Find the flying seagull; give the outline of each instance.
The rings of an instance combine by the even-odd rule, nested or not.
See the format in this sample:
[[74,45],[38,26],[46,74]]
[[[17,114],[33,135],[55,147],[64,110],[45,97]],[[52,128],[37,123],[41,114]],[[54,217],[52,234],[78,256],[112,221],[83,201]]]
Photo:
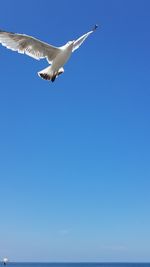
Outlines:
[[20,53],[25,54],[35,59],[39,60],[45,58],[46,58],[50,66],[38,72],[38,75],[42,78],[46,80],[51,80],[53,83],[57,77],[64,72],[64,68],[63,67],[70,57],[72,53],[73,52],[80,47],[80,45],[84,42],[87,37],[97,29],[98,25],[95,25],[93,29],[80,37],[76,40],[70,41],[68,42],[64,45],[60,47],[56,47],[49,44],[41,41],[31,36],[29,36],[25,34],[19,34],[0,30],[0,43],[4,46],[14,51],[18,51]]

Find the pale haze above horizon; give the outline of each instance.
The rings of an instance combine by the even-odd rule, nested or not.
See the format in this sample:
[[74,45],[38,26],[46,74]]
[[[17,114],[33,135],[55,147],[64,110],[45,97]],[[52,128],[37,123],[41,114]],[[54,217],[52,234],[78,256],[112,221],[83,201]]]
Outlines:
[[96,33],[92,34],[72,56],[65,66],[65,72],[53,83],[39,79],[37,72],[48,65],[44,60],[38,61],[26,56],[11,51],[0,45],[0,163],[0,259],[7,257],[11,261],[58,262],[62,261],[75,262],[103,262],[115,261],[120,262],[150,262],[150,105],[150,1],[146,0],[128,1],[118,0],[68,1],[42,1],[28,0],[24,3],[17,0],[1,1],[1,12],[0,29],[11,32],[27,34],[53,45],[60,46],[71,40],[76,39],[91,29],[96,24],[100,25]]

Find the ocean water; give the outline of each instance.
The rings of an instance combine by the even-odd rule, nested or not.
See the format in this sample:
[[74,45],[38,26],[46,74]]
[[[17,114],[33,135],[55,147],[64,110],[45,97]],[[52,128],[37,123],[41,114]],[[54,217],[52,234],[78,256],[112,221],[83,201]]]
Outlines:
[[[6,266],[7,267],[150,267],[150,263],[22,263],[16,262],[18,263],[13,263],[9,262]],[[2,266],[2,267],[4,266],[1,262],[0,267]]]

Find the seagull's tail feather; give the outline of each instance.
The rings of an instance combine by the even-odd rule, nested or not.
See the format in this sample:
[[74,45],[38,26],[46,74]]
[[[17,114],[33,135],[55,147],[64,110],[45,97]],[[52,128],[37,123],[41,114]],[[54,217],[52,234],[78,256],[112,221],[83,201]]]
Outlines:
[[53,72],[50,65],[49,67],[48,65],[48,67],[44,69],[39,72],[38,73],[39,77],[40,77],[46,80],[51,80],[53,76]]
[[51,80],[53,83],[57,77],[64,72],[64,69],[61,67],[58,71],[54,72],[51,67],[52,66],[48,66],[48,67],[44,69],[39,72],[38,71],[38,75],[42,78],[46,80]]

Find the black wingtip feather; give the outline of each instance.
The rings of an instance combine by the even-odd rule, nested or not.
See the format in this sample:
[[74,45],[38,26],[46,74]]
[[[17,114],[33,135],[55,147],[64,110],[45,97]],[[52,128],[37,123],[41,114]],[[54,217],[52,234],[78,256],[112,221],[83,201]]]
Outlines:
[[94,31],[98,28],[98,24],[94,24],[96,25],[94,26],[93,31]]

